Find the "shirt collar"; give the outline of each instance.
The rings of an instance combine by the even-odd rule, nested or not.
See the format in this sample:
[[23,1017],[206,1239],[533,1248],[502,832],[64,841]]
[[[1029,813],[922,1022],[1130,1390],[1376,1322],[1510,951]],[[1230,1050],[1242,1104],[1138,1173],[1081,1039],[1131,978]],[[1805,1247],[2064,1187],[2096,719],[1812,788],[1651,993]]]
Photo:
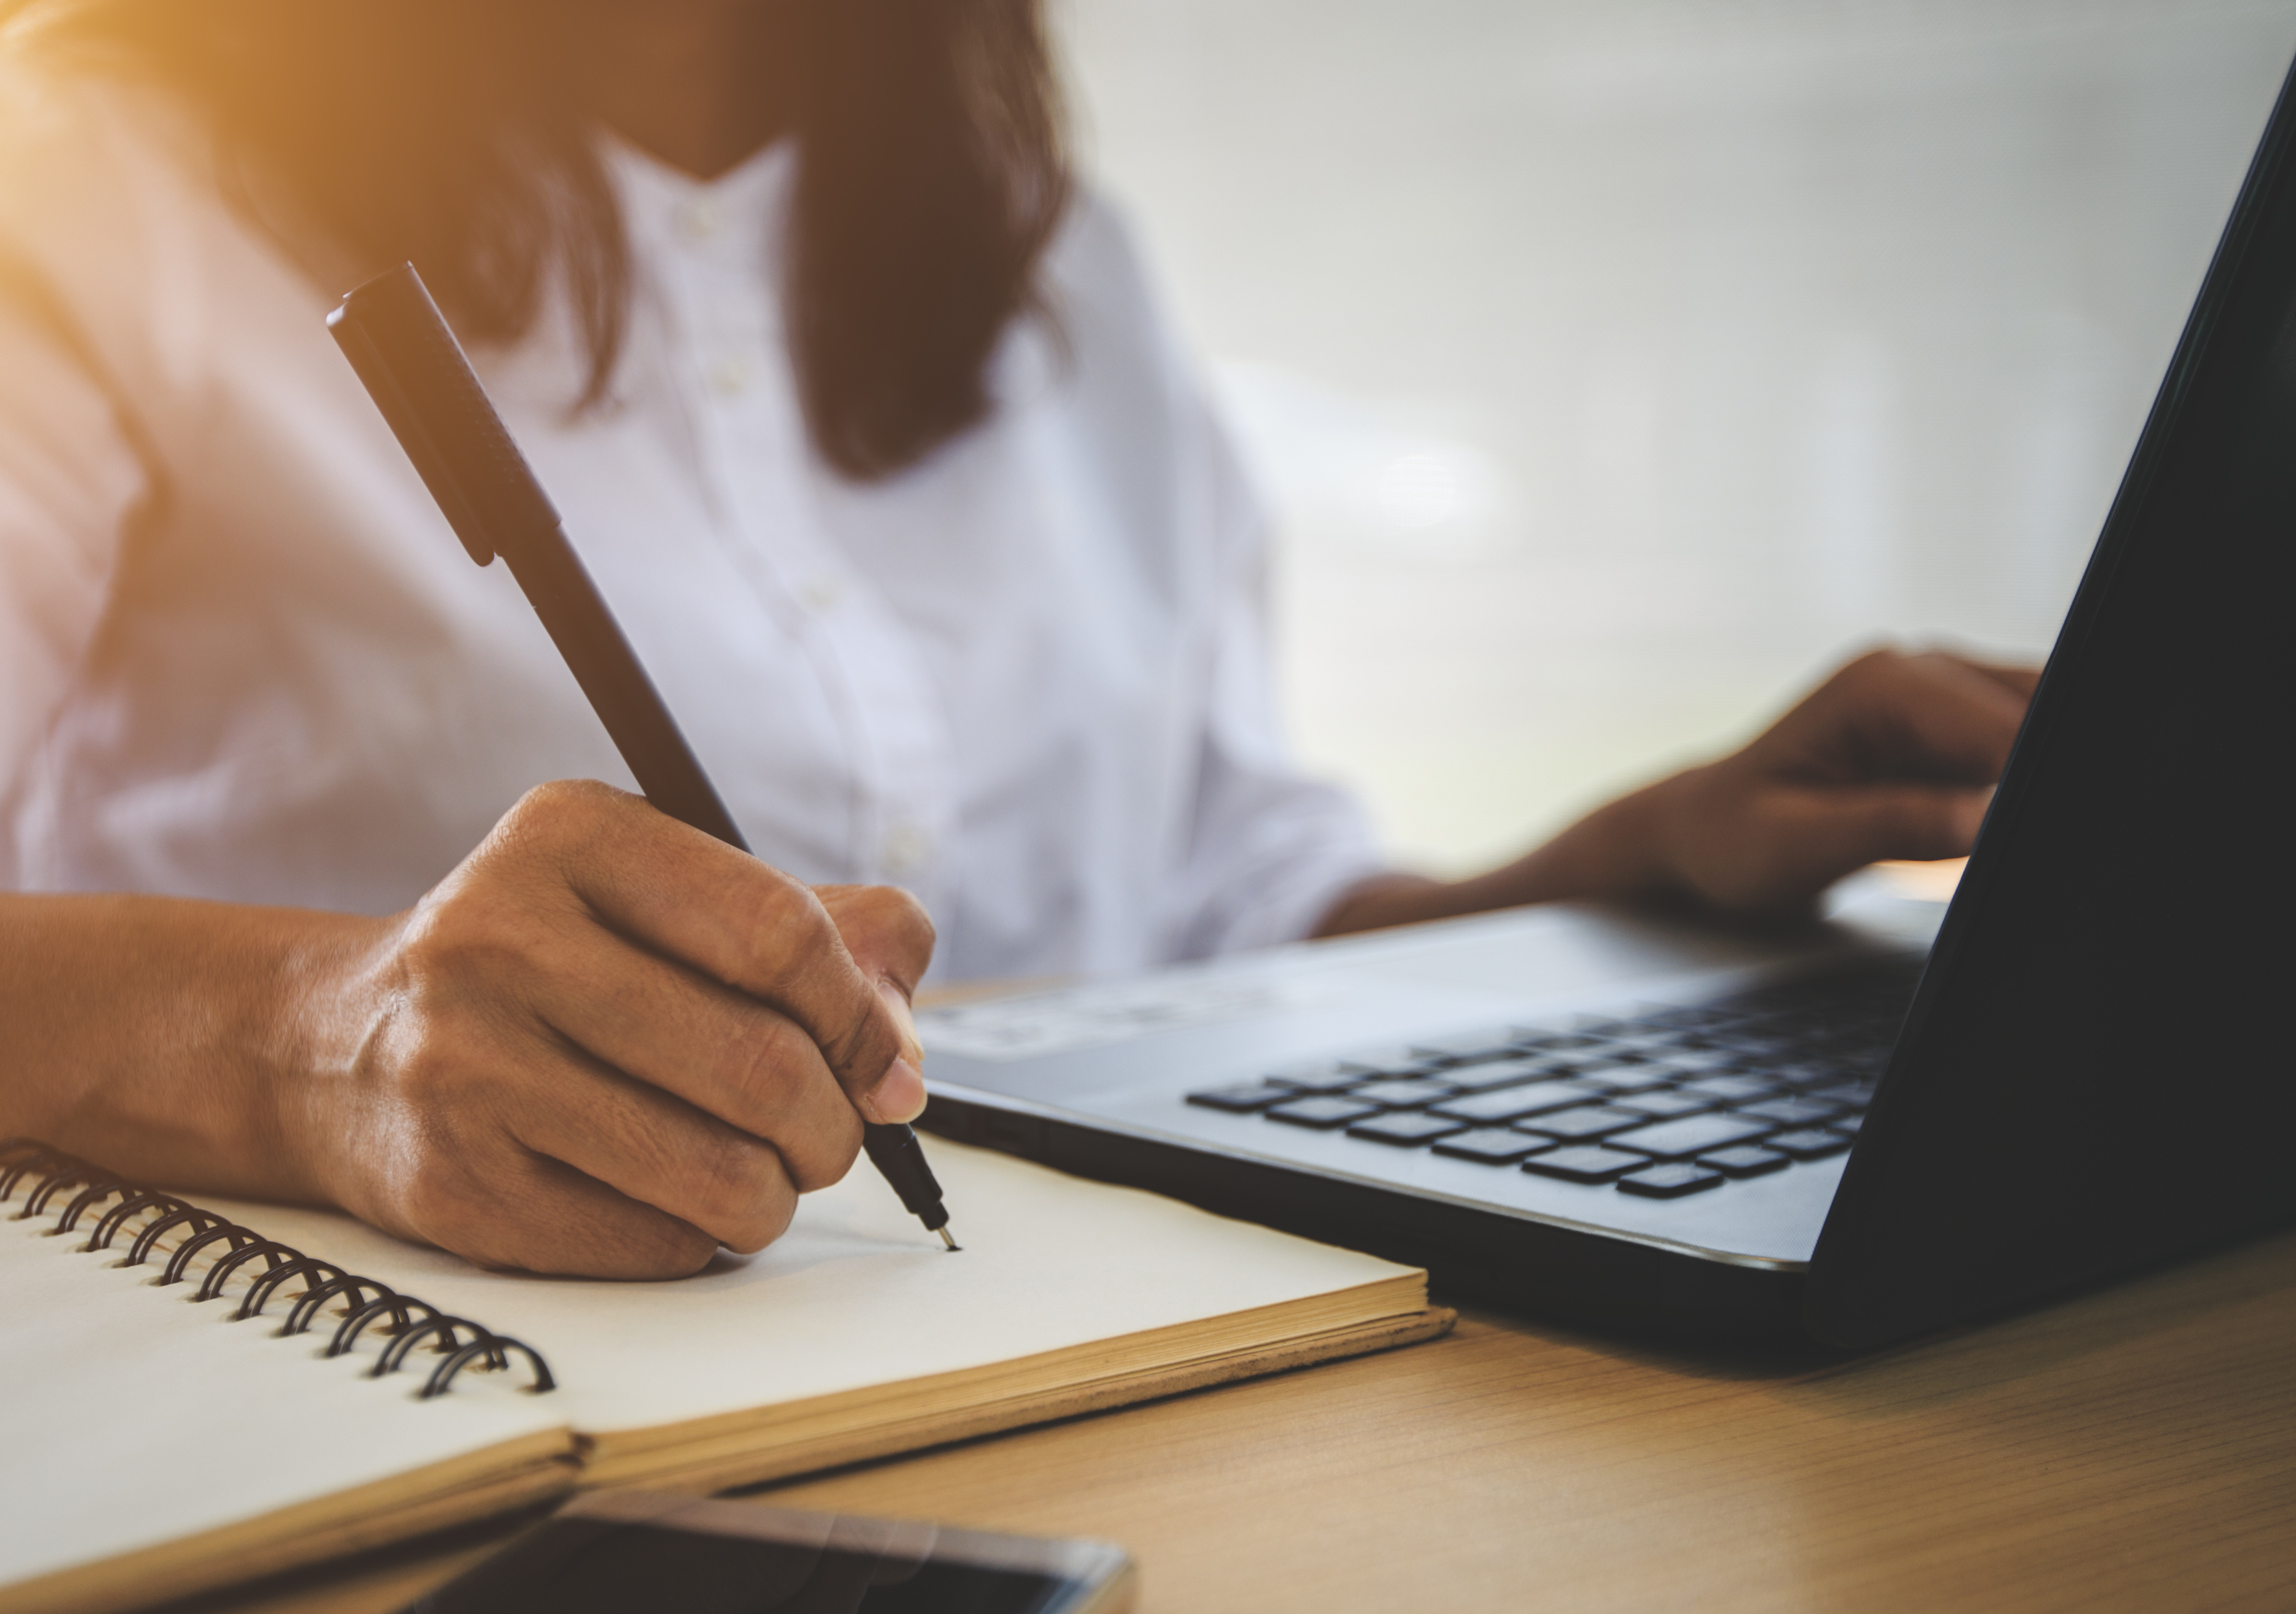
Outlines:
[[795,167],[794,140],[780,138],[718,177],[705,181],[674,167],[609,129],[602,136],[602,158],[627,213],[636,242],[678,240],[698,246],[720,239],[745,255],[761,248],[776,227]]

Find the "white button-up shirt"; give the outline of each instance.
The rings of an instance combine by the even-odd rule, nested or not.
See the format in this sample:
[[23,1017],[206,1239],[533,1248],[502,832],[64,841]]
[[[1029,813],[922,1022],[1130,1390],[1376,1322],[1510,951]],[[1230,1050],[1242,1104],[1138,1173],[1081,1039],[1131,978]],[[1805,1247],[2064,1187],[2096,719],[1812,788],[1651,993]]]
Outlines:
[[[1108,209],[1080,202],[1043,271],[1060,332],[1018,323],[993,359],[993,418],[890,481],[857,485],[828,471],[809,447],[773,282],[791,158],[778,148],[706,185],[618,146],[609,152],[639,268],[629,343],[602,407],[572,415],[585,362],[558,306],[516,347],[473,356],[574,541],[758,855],[811,881],[896,881],[921,894],[940,926],[939,978],[1103,971],[1295,937],[1379,861],[1355,804],[1294,771],[1279,737],[1264,636],[1262,521]],[[445,875],[528,786],[557,777],[629,778],[504,568],[472,567],[323,327],[332,297],[219,192],[182,119],[123,91],[6,78],[0,97],[0,883],[30,890],[127,889],[390,912]]]

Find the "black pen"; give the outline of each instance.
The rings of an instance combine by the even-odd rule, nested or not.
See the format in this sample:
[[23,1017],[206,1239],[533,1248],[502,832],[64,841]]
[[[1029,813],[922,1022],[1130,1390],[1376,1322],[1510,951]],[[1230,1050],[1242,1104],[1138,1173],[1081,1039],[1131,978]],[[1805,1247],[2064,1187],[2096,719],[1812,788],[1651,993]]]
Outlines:
[[[357,286],[327,316],[328,327],[472,557],[485,567],[500,553],[652,806],[746,852],[747,844],[563,532],[559,517],[489,401],[465,356],[411,263]],[[941,1195],[913,1130],[904,1124],[865,1125],[865,1150],[910,1211],[955,1251]]]

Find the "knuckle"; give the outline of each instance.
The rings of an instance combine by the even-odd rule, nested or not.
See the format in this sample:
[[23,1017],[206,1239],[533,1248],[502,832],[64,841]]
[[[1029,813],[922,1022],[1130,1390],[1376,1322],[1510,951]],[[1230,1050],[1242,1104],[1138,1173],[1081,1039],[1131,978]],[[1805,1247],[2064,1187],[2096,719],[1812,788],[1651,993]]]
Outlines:
[[839,929],[826,908],[808,887],[778,870],[768,869],[770,897],[758,907],[745,945],[748,967],[756,978],[776,996],[798,992],[828,965],[843,959],[844,950]]
[[429,893],[408,916],[399,933],[396,953],[409,982],[431,986],[515,960],[529,960],[546,955],[561,928],[543,903],[521,889],[490,880],[457,878]]
[[671,1279],[692,1276],[706,1267],[716,1253],[721,1240],[704,1230],[667,1215],[652,1218],[634,1240],[634,1275],[649,1278]]
[[840,1101],[828,1108],[824,1125],[809,1129],[797,1144],[783,1149],[783,1159],[792,1189],[800,1195],[828,1187],[842,1180],[860,1151],[863,1137],[862,1119],[849,1103]]
[[767,1145],[750,1145],[758,1159],[750,1162],[738,1184],[728,1181],[726,1202],[709,1224],[717,1230],[716,1238],[729,1248],[746,1254],[760,1250],[785,1231],[794,1214],[798,1190],[775,1152]]
[[1898,647],[1887,644],[1871,646],[1857,655],[1844,666],[1841,676],[1853,685],[1867,686],[1893,677],[1907,658]]
[[835,892],[834,920],[850,951],[870,968],[882,968],[906,981],[913,981],[930,961],[937,937],[934,924],[922,902],[910,891],[892,885],[842,887]]
[[578,794],[570,781],[553,781],[529,788],[498,822],[488,841],[499,848],[529,848],[551,843],[570,818],[580,812]]
[[841,935],[832,916],[816,893],[787,875],[778,876],[790,891],[785,910],[780,917],[784,954],[801,968],[816,966],[825,952],[841,948]]
[[518,820],[548,823],[567,819],[593,816],[603,811],[625,795],[594,779],[566,778],[545,782],[529,788],[512,808],[510,817]]
[[803,1026],[780,1015],[764,1015],[733,1034],[715,1065],[713,1083],[721,1099],[704,1106],[745,1131],[758,1132],[795,1105],[811,1086],[827,1075],[821,1052]]
[[859,1148],[862,1135],[860,1118],[837,1088],[821,1051],[801,1026],[778,1015],[767,1017],[736,1040],[723,1077],[728,1101],[719,1114],[749,1133],[768,1139],[798,1191],[808,1192],[840,1180]]
[[793,1201],[794,1192],[780,1156],[770,1145],[745,1136],[728,1135],[693,1165],[693,1197],[697,1223],[731,1248],[748,1250],[762,1248],[787,1224],[788,1212],[782,1201]]
[[588,1206],[570,1227],[554,1214],[564,1206],[542,1205],[515,1238],[504,1241],[496,1256],[480,1264],[501,1268],[620,1280],[662,1280],[693,1276],[707,1266],[718,1248],[718,1239],[706,1231],[649,1206],[632,1203],[615,1207]]
[[937,929],[923,902],[908,890],[896,887],[878,887],[873,901],[882,907],[882,922],[886,925],[898,946],[929,961],[937,939]]
[[489,862],[507,858],[555,861],[567,856],[597,836],[604,819],[628,800],[626,794],[593,779],[560,779],[530,787],[499,820],[480,848],[483,860]]
[[860,1080],[865,1085],[873,1083],[880,1073],[891,1063],[898,1051],[897,1037],[882,1010],[873,998],[865,1010],[824,1042],[821,1050],[833,1072]]

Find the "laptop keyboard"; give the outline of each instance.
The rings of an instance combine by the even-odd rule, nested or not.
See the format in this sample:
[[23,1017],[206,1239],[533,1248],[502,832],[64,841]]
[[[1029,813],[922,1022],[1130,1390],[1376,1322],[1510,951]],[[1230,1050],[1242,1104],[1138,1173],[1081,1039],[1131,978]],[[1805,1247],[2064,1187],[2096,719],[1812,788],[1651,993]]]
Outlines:
[[1677,1198],[1838,1155],[1850,1149],[1919,977],[1920,960],[1891,962],[1776,984],[1712,1001],[1563,1026],[1523,1025],[1363,1050],[1187,1095],[1187,1103],[1234,1115],[1239,1121],[1341,1132],[1368,1149],[1410,1149],[1653,1198]]

